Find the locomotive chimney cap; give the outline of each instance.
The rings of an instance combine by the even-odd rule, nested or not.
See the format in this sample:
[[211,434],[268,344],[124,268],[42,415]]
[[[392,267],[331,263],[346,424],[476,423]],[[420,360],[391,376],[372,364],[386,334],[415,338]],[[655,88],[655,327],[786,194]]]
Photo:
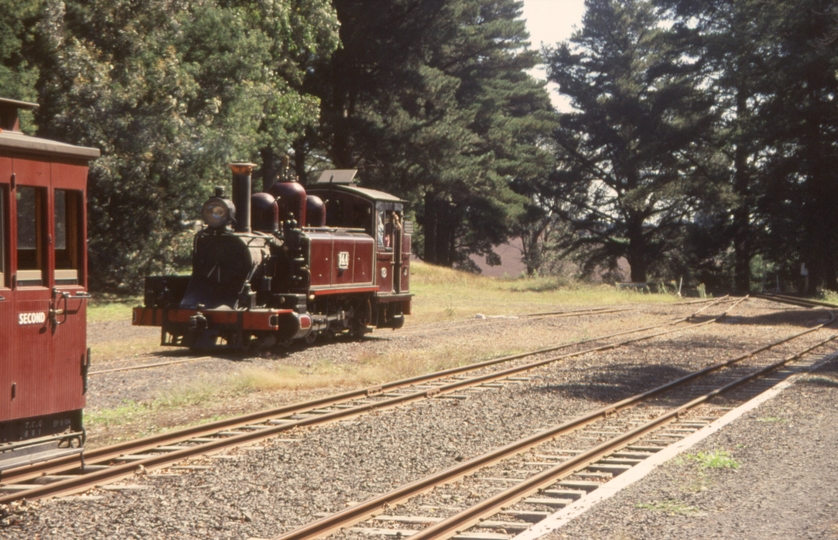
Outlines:
[[228,164],[234,174],[248,174],[252,173],[254,167],[257,165],[253,163],[241,162],[243,163],[234,163]]

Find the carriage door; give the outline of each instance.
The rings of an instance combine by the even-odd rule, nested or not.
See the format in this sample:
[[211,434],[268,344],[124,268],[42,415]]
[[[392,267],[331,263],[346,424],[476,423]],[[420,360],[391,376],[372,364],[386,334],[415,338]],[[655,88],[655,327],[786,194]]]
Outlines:
[[53,163],[51,171],[50,223],[52,239],[50,245],[51,267],[51,294],[50,330],[54,348],[53,372],[58,380],[63,381],[60,392],[55,392],[53,406],[57,410],[81,409],[84,405],[84,382],[88,362],[86,336],[86,312],[88,295],[86,289],[86,223],[84,197],[88,169],[86,165],[59,163]]
[[12,245],[11,285],[15,311],[13,322],[16,345],[11,363],[10,388],[5,389],[3,398],[8,400],[12,417],[20,418],[43,414],[43,404],[39,402],[48,397],[39,395],[41,388],[50,388],[53,383],[50,371],[52,346],[49,325],[51,294],[49,287],[47,238],[50,171],[49,163],[14,158],[12,162],[13,172],[10,199],[11,206],[10,213]]

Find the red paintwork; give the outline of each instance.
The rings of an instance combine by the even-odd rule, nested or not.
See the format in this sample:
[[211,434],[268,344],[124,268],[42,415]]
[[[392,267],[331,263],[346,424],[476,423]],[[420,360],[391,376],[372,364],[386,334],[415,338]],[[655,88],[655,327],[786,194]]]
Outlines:
[[[205,317],[210,324],[217,325],[241,325],[242,329],[250,331],[275,331],[279,330],[279,325],[274,323],[278,315],[290,314],[295,312],[289,309],[275,310],[265,309],[241,311],[221,310],[195,310],[174,308],[165,310],[166,320],[177,323],[188,323],[190,318],[200,313]],[[133,311],[133,325],[140,326],[161,326],[164,319],[164,310],[159,308],[135,307]],[[311,323],[308,318],[308,326],[302,326],[306,329]]]
[[388,294],[393,292],[393,253],[380,251],[377,255],[376,268],[376,282],[379,288],[380,293]]
[[[5,243],[7,247],[5,283],[0,283],[0,295],[6,299],[0,303],[0,422],[83,409],[85,403],[83,366],[86,360],[86,299],[75,296],[86,291],[87,278],[85,201],[88,166],[85,160],[18,154],[0,149],[0,190],[4,191]],[[15,244],[17,237],[15,192],[23,186],[43,188],[46,198],[42,207],[41,221],[49,237],[41,238],[40,246],[43,251],[43,280],[41,286],[12,286],[18,260]],[[73,190],[81,193],[80,221],[76,231],[79,248],[77,285],[55,285],[55,258],[53,242],[55,228],[54,189]],[[51,320],[50,309],[64,311]],[[71,295],[67,301],[52,289]],[[14,174],[15,187],[11,186]]]
[[378,286],[356,286],[358,287],[338,288],[333,288],[311,291],[317,296],[323,296],[344,294],[361,293],[378,292]]
[[293,216],[301,226],[306,223],[306,192],[304,187],[297,182],[279,181],[269,188],[268,192],[276,198],[279,205],[279,218],[281,222],[289,219]]
[[[306,233],[310,240],[311,290],[316,294],[326,287],[344,287],[354,285],[373,285],[372,275],[373,241],[368,235],[343,231],[319,231],[307,229]],[[348,266],[344,269],[339,268],[341,260],[341,253],[345,253]],[[334,289],[327,292],[334,294]]]

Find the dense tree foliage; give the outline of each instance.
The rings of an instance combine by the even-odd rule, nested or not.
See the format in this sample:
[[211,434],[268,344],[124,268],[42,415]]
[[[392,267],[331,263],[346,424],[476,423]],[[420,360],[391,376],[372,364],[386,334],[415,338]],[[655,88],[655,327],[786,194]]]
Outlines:
[[[91,276],[95,286],[136,288],[144,274],[169,270],[188,251],[189,239],[183,232],[214,185],[227,183],[226,164],[232,161],[262,160],[263,155],[282,157],[302,130],[317,121],[317,101],[300,90],[305,71],[318,54],[329,55],[337,44],[334,14],[325,0],[296,0],[284,2],[218,2],[155,0],[147,2],[113,1],[48,1],[41,25],[40,123],[43,135],[101,148],[103,156],[91,165],[89,199]],[[263,171],[276,166],[266,161]]]
[[[228,184],[227,163],[244,159],[258,163],[256,176],[268,185],[276,177],[282,158],[291,151],[302,182],[322,168],[358,168],[362,182],[409,199],[418,225],[413,249],[429,262],[472,269],[471,254],[496,262],[492,246],[519,236],[528,273],[554,271],[570,255],[587,274],[616,271],[619,260],[629,261],[632,280],[684,277],[748,290],[758,280],[809,290],[838,287],[838,183],[833,163],[838,152],[838,55],[838,6],[827,0],[587,0],[584,22],[572,39],[537,54],[529,46],[519,0],[148,0],[0,0],[0,96],[40,102],[40,110],[23,118],[26,132],[103,149],[90,175],[90,266],[93,287],[136,290],[143,274],[174,269],[189,249],[188,234],[201,202],[215,184]],[[541,61],[574,109],[554,112],[544,85],[528,73]]]
[[597,267],[613,268],[622,256],[630,262],[632,282],[645,282],[650,271],[664,272],[667,261],[677,260],[675,252],[681,247],[685,221],[705,204],[710,193],[702,139],[712,124],[711,100],[693,84],[694,66],[673,49],[651,4],[643,0],[589,0],[582,30],[548,55],[549,76],[571,100],[576,111],[563,115],[556,137],[562,149],[561,157],[566,169],[556,180],[564,184],[564,217],[574,225],[578,234],[568,239],[568,248],[584,256],[584,264],[590,271]]
[[[829,164],[835,151],[836,41],[838,30],[837,8],[827,1],[691,0],[587,0],[584,26],[571,40],[547,51],[551,77],[573,101],[575,110],[562,116],[562,129],[557,132],[563,165],[555,174],[566,216],[575,231],[561,243],[579,258],[588,270],[612,267],[617,256],[629,259],[632,280],[676,274],[746,290],[770,268],[773,282],[783,286],[836,289],[836,267],[835,211],[838,184]],[[808,269],[809,280],[799,278],[802,264]]]
[[784,3],[778,30],[779,40],[769,80],[773,80],[776,90],[766,95],[760,114],[771,122],[767,142],[769,147],[764,160],[765,182],[763,195],[759,202],[767,240],[761,252],[790,274],[802,274],[799,270],[804,263],[808,271],[808,279],[798,278],[810,294],[822,286],[834,291],[838,288],[838,170],[834,165],[838,156],[838,70],[838,43],[836,39],[836,7],[831,2],[809,0]]
[[[36,42],[35,28],[43,10],[43,0],[0,0],[0,88],[3,92],[2,97],[19,100],[32,101],[38,100],[35,88],[39,73],[37,64],[31,60]],[[28,113],[22,128],[28,131],[34,131]]]
[[520,3],[509,0],[390,0],[378,2],[358,2],[339,0],[335,2],[341,25],[342,48],[312,77],[312,85],[321,98],[323,114],[319,142],[325,153],[337,166],[360,169],[369,183],[411,199],[423,233],[417,242],[426,261],[447,265],[471,266],[468,254],[491,255],[491,246],[505,240],[520,214],[526,199],[510,189],[513,181],[548,175],[552,157],[540,144],[548,139],[554,116],[544,86],[525,72],[538,64],[538,54],[527,49],[527,34],[520,16]]

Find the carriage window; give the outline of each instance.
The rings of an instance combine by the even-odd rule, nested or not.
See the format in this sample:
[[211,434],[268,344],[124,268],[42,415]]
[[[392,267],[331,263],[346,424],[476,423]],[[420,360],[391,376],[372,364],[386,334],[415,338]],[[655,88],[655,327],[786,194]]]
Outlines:
[[55,239],[55,259],[56,265],[55,276],[56,284],[78,284],[79,257],[79,244],[81,205],[81,194],[78,192],[62,190],[54,190]]
[[35,286],[43,284],[43,271],[46,265],[43,246],[43,226],[44,216],[43,207],[45,200],[45,190],[41,188],[27,187],[19,187],[16,193],[17,215],[17,281],[19,286]]

